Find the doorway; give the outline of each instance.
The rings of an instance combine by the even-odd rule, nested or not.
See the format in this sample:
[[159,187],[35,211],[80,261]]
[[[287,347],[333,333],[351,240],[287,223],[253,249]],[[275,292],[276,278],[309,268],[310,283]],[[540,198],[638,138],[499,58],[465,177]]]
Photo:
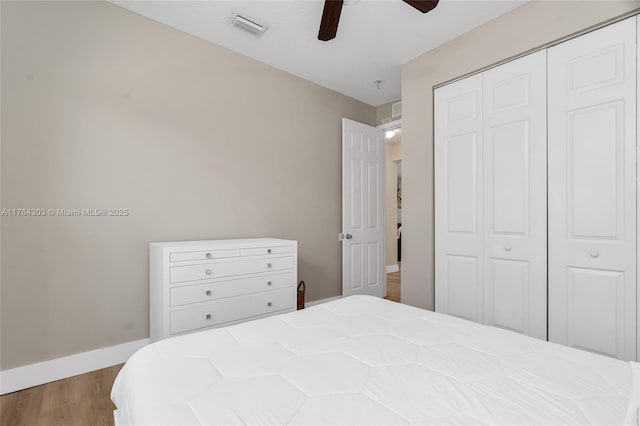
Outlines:
[[401,244],[401,223],[398,219],[401,208],[401,121],[399,120],[374,127],[344,118],[342,124],[342,232],[337,236],[342,245],[342,278],[343,296],[363,294],[386,298],[397,302],[401,301],[400,287],[401,283],[399,248]]
[[386,174],[382,172],[386,167],[384,130],[344,118],[342,124],[342,230],[338,238],[342,245],[342,278],[343,296],[358,295],[367,295],[381,297],[386,295],[385,247],[386,243],[385,199],[384,195]]
[[385,204],[386,229],[385,234],[386,256],[386,277],[387,285],[386,298],[393,301],[400,302],[401,292],[402,220],[402,173],[401,140],[402,130],[400,120],[380,126],[385,132],[386,161]]

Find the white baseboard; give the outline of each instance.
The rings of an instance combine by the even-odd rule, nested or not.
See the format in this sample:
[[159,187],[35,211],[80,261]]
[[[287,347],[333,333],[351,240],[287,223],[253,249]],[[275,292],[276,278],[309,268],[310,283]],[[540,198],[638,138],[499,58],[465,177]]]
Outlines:
[[0,395],[20,390],[104,368],[125,362],[131,355],[141,348],[147,345],[151,341],[147,338],[139,340],[55,359],[32,364],[7,370],[0,371]]
[[395,265],[387,265],[386,267],[386,271],[387,275],[389,273],[398,272],[399,270],[399,265],[397,264],[393,264]]
[[314,301],[309,302],[305,303],[305,307],[310,307],[328,302],[342,298],[342,296],[334,296],[336,297],[331,297]]

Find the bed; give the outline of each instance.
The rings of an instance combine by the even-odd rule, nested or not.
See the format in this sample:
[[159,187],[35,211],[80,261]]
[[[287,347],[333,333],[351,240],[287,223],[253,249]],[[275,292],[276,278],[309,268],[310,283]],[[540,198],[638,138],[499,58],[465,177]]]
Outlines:
[[531,338],[503,330],[369,296],[352,296],[299,311],[212,330],[172,338],[149,345],[132,356],[118,375],[112,390],[116,425],[223,425],[240,424],[306,425],[410,425],[638,425],[638,410],[640,403],[640,371],[637,363],[629,363]]

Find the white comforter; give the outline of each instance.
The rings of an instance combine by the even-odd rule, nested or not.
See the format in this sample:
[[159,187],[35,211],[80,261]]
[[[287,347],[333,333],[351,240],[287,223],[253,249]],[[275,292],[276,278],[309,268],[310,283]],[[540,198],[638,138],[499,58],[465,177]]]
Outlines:
[[354,296],[292,313],[170,339],[147,346],[132,356],[120,373],[113,387],[112,398],[117,407],[115,418],[118,425],[202,425],[225,424],[323,425],[406,424],[435,425],[574,425],[636,425],[640,400],[640,373],[636,365],[565,347],[447,316],[367,296]]

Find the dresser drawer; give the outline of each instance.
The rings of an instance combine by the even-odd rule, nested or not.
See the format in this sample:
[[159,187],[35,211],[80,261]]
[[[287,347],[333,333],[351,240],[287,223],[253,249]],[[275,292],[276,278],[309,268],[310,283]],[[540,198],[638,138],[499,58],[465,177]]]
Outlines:
[[155,242],[149,243],[150,309],[149,333],[152,342],[178,334],[229,325],[270,315],[296,310],[297,258],[297,241],[272,238],[252,238],[248,239]]
[[169,257],[171,262],[214,259],[223,258],[235,257],[240,256],[240,249],[227,249],[225,250],[195,251],[185,252],[174,252],[170,253]]
[[228,262],[207,263],[187,266],[175,266],[170,268],[170,283],[176,283],[190,281],[201,280],[247,274],[268,272],[291,269],[294,267],[293,257],[279,257],[268,259],[242,260],[238,261]]
[[222,324],[229,322],[293,308],[295,297],[295,289],[276,291],[239,297],[221,302],[212,303],[208,305],[172,311],[170,315],[170,334],[176,334]]
[[211,283],[179,287],[174,287],[170,289],[170,306],[177,306],[235,296],[296,286],[295,279],[293,273],[272,275]]
[[273,247],[268,247],[250,248],[240,249],[241,256],[255,256],[259,255],[280,254],[288,254],[293,253],[294,249],[293,246],[277,246]]

